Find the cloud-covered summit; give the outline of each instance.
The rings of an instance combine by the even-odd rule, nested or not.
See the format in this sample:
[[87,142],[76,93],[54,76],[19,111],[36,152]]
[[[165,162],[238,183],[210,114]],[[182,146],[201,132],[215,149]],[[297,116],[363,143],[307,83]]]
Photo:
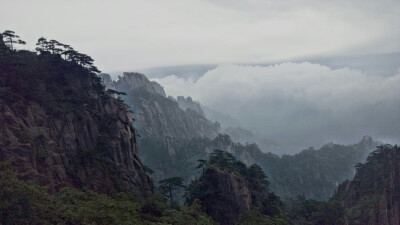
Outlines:
[[199,80],[180,78],[174,75],[155,80],[163,85],[168,95],[176,96],[181,95],[191,96],[203,104],[229,115],[239,120],[244,127],[250,129],[263,136],[276,141],[289,143],[295,146],[308,146],[321,144],[331,141],[346,143],[358,141],[362,136],[367,134],[385,141],[396,141],[400,134],[400,72],[388,77],[367,75],[360,71],[348,68],[334,69],[318,64],[304,62],[302,63],[285,63],[268,66],[258,66],[222,65],[204,74]]

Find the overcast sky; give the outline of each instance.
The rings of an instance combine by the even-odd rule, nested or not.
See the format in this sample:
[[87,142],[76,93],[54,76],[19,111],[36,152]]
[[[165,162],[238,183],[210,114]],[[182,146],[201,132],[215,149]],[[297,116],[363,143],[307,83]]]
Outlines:
[[33,49],[36,41],[40,36],[70,44],[78,50],[93,57],[100,70],[107,72],[130,70],[151,67],[192,64],[247,63],[262,63],[267,61],[306,57],[341,55],[357,55],[394,52],[400,51],[400,4],[398,0],[346,0],[332,1],[310,0],[292,0],[286,1],[264,0],[128,0],[100,1],[96,0],[0,0],[0,30],[12,29],[30,44],[27,46]]

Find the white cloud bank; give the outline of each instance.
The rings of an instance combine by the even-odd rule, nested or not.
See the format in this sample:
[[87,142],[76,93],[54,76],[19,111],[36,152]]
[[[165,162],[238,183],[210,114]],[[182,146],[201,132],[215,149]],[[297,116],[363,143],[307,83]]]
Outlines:
[[256,66],[222,65],[213,70],[209,71],[196,81],[179,78],[173,75],[154,80],[163,85],[169,95],[176,96],[180,95],[191,96],[204,104],[238,119],[246,127],[268,138],[282,142],[287,142],[299,146],[305,146],[317,145],[330,141],[349,143],[361,140],[363,135],[370,135],[376,138],[398,141],[400,136],[400,72],[390,77],[370,76],[366,75],[360,71],[346,68],[333,70],[325,66],[304,62],[302,63],[285,63],[266,67]]

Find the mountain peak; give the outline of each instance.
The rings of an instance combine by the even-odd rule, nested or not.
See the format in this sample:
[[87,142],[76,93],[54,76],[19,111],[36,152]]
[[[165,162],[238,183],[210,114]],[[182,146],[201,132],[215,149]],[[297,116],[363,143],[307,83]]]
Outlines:
[[367,135],[366,136],[365,135],[360,143],[366,146],[370,146],[374,145],[374,141],[373,138]]
[[189,96],[186,98],[183,96],[177,96],[177,102],[180,108],[185,111],[188,109],[190,109],[196,112],[200,115],[206,118],[206,116],[202,108],[199,103],[195,101]]
[[124,91],[128,91],[136,89],[144,89],[149,92],[155,94],[162,95],[160,96],[166,97],[166,95],[164,89],[161,85],[154,81],[151,81],[143,74],[135,72],[124,72],[122,76],[118,76],[118,79],[115,81],[112,80],[110,75],[108,74],[102,73],[98,75],[98,76],[102,79],[103,83],[107,89],[116,89]]

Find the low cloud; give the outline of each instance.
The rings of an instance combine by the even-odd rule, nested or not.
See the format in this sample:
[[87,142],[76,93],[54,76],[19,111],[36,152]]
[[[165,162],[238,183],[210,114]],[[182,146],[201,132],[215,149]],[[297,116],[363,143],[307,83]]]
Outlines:
[[243,126],[266,138],[299,147],[317,146],[330,141],[345,143],[353,143],[360,140],[364,134],[387,141],[397,142],[400,135],[400,72],[392,76],[387,77],[367,75],[360,71],[347,68],[334,69],[318,64],[304,63],[284,63],[266,67],[258,66],[223,65],[207,72],[199,80],[180,78],[174,75],[155,80],[164,86],[167,94],[174,96],[182,95],[189,96],[214,109],[227,114],[239,120]]

